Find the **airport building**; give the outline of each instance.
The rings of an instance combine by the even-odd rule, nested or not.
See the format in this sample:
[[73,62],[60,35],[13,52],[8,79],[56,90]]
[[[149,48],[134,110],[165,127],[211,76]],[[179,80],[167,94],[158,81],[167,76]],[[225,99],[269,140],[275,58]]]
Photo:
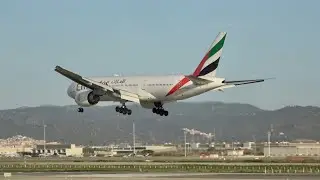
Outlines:
[[243,149],[249,149],[249,150],[253,149],[254,146],[255,148],[255,142],[244,142],[243,145]]
[[205,144],[197,143],[194,143],[190,144],[191,149],[202,150],[206,150],[210,148],[211,147],[210,144]]
[[121,155],[130,154],[134,152],[134,149],[136,153],[149,150],[156,153],[171,152],[176,152],[177,150],[176,146],[163,146],[159,145],[159,146],[154,145],[146,146],[140,144],[136,144],[135,148],[134,148],[128,144],[122,144],[117,146],[103,147],[96,147],[98,146],[92,147],[94,150],[94,154],[97,155],[108,156]]
[[32,152],[32,148],[18,147],[0,147],[0,154],[11,153],[27,152]]
[[49,155],[57,155],[68,156],[79,157],[83,156],[83,147],[78,147],[74,144],[48,144],[46,145],[36,145],[36,148],[33,149],[33,154],[44,155],[44,154]]
[[244,150],[227,150],[227,156],[243,156],[244,154]]
[[[287,142],[289,143],[270,144],[270,156],[319,156],[320,154],[320,146],[319,142],[290,142],[292,143]],[[265,156],[269,156],[269,147],[267,143],[264,147],[264,154]]]

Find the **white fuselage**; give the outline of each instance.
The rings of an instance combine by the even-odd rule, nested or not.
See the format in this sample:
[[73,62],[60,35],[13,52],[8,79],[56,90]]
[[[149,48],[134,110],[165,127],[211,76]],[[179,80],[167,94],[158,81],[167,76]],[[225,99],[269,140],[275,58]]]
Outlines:
[[[131,92],[137,94],[142,97],[150,97],[147,101],[152,102],[160,102],[164,103],[169,102],[186,99],[206,92],[223,85],[222,78],[214,78],[212,83],[207,84],[203,85],[195,85],[190,81],[186,79],[184,75],[166,75],[164,76],[119,76],[97,77],[90,77],[90,79],[115,88]],[[77,93],[81,91],[87,90],[87,88],[83,86],[73,82],[69,87],[67,91],[69,97],[74,99]],[[120,100],[107,94],[101,97],[100,101],[118,101]],[[183,86],[174,88],[184,78],[186,82]],[[170,95],[168,93],[171,91]]]

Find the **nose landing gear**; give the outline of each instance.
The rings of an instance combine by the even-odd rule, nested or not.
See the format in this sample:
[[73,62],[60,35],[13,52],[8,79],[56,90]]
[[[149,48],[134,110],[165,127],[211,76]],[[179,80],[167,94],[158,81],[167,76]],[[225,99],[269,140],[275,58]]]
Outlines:
[[78,107],[78,112],[83,113],[84,111],[84,109],[80,107],[79,109]]

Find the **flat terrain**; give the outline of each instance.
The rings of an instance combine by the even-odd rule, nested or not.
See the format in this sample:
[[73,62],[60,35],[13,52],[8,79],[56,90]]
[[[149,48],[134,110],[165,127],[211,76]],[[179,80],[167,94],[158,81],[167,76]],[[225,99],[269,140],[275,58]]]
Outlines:
[[[164,156],[162,161],[151,161],[145,158],[126,158],[127,161],[122,160],[118,161],[114,160],[110,162],[110,158],[49,158],[10,158],[0,159],[0,170],[2,173],[6,172],[14,174],[10,179],[87,179],[128,179],[129,177],[133,179],[166,179],[170,178],[179,179],[271,179],[320,179],[320,163],[311,163],[257,162],[242,162],[238,161],[234,162],[192,161],[172,160]],[[4,178],[0,173],[0,179]]]
[[34,162],[143,162],[147,161],[158,162],[187,162],[194,163],[198,162],[233,163],[292,163],[297,163],[301,162],[308,163],[320,163],[320,156],[308,157],[304,157],[292,158],[291,162],[288,157],[270,157],[272,158],[264,157],[245,156],[235,157],[226,157],[215,159],[202,159],[198,156],[178,157],[180,156],[154,156],[152,157],[77,157],[39,157],[25,158],[21,157],[17,158],[12,158],[0,157],[0,162],[21,162],[25,161]]
[[[12,176],[7,178],[13,180],[48,180],[71,179],[96,179],[125,180],[129,179],[140,180],[145,180],[149,179],[158,180],[172,179],[177,180],[189,179],[198,180],[232,180],[238,179],[239,180],[263,180],[267,179],[274,180],[315,180],[320,178],[320,176],[296,175],[267,175],[245,174],[229,174],[195,173],[186,174],[186,173],[181,174],[175,173],[150,173],[144,174],[140,173],[130,174],[107,174],[99,173],[101,174],[91,173],[13,173]],[[2,175],[0,179],[5,179]]]

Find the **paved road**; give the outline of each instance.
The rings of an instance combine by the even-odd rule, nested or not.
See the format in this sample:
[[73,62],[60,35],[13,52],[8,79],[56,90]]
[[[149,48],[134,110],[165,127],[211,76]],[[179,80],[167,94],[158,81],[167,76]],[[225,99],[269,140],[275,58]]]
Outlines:
[[[13,173],[11,177],[6,179],[15,180],[47,180],[70,179],[98,179],[121,180],[129,179],[140,180],[148,180],[146,179],[161,180],[169,179],[180,180],[184,179],[187,180],[191,179],[194,180],[236,180],[234,179],[243,180],[263,180],[267,179],[274,180],[316,180],[320,179],[320,176],[296,175],[272,175],[250,174],[223,174],[201,173],[190,173],[186,174],[186,173],[181,174],[177,173],[145,173],[147,174],[139,173],[117,174],[106,174],[100,173],[102,174],[90,173]],[[5,179],[2,175],[0,179]]]

